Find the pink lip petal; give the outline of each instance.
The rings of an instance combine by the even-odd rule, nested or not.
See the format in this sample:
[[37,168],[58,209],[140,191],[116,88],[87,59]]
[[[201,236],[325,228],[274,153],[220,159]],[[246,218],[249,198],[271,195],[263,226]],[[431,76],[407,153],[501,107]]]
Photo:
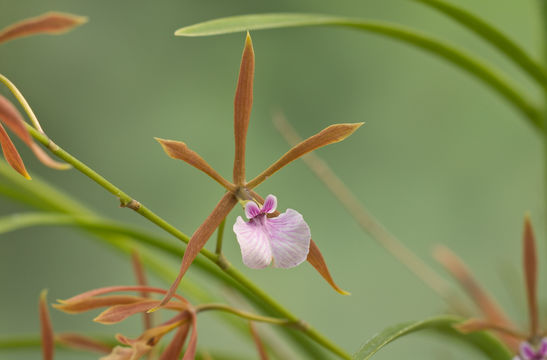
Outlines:
[[234,232],[236,233],[237,239],[241,249],[243,263],[247,266],[254,269],[259,269],[267,267],[271,263],[272,255],[272,251],[267,233],[264,230],[260,223],[252,221],[246,222],[240,217],[238,217],[233,227]]
[[306,260],[309,251],[311,235],[310,229],[300,213],[292,209],[287,209],[286,212],[274,218],[268,219],[267,224],[273,256],[273,266],[280,268],[289,268],[294,267]]

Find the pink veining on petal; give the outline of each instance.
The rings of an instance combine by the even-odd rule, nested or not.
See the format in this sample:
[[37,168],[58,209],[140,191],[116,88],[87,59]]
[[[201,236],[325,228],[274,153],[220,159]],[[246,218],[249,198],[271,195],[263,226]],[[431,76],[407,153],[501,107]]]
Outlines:
[[259,206],[253,201],[248,201],[245,206],[245,213],[247,218],[250,219],[251,219],[261,214],[261,210]]
[[533,360],[536,358],[536,354],[532,346],[527,342],[523,342],[520,347],[521,357],[525,360]]
[[272,196],[271,194],[267,196],[262,207],[261,212],[264,213],[272,213],[276,210],[277,206],[277,199],[273,194]]
[[236,236],[241,249],[243,263],[250,268],[259,269],[267,267],[271,262],[272,256],[272,252],[268,236],[261,225],[251,219],[251,221],[246,222],[240,217],[238,217],[233,227]]
[[264,202],[264,206],[260,209],[254,202],[248,202],[245,211],[250,220],[246,222],[239,216],[233,227],[236,236],[241,249],[243,263],[248,267],[257,269],[266,268],[273,260],[273,267],[288,268],[294,267],[306,260],[309,250],[311,239],[311,233],[309,227],[299,212],[290,209],[276,217],[268,218],[265,214],[276,211],[277,201],[275,196],[269,195]]
[[300,213],[292,209],[287,209],[286,212],[274,218],[268,219],[267,223],[268,231],[270,235],[270,243],[272,248],[273,262],[273,267],[286,268],[294,267],[306,260],[310,246],[311,232],[307,224]]

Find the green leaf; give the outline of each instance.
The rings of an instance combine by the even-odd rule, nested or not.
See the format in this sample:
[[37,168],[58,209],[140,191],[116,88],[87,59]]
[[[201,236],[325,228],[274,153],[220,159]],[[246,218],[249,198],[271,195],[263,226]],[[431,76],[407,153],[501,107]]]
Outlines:
[[174,33],[179,36],[208,36],[255,30],[292,27],[315,26],[333,26],[349,28],[378,34],[415,46],[438,56],[469,73],[479,79],[511,104],[525,116],[532,126],[539,130],[542,128],[542,118],[540,110],[529,100],[521,94],[519,90],[502,75],[491,66],[455,47],[436,39],[407,28],[388,23],[367,21],[358,19],[326,15],[287,13],[279,13],[275,14],[258,14],[229,17],[212,20],[181,28]]
[[466,10],[442,0],[413,0],[433,8],[445,14],[461,24],[481,37],[506,56],[538,82],[542,87],[547,88],[547,73],[545,69],[516,43],[499,30],[477,16]]
[[374,336],[365,343],[353,357],[354,360],[366,360],[372,358],[372,356],[386,345],[399,338],[417,331],[424,330],[430,330],[468,343],[484,354],[488,358],[494,360],[512,360],[512,355],[504,345],[492,336],[484,332],[480,332],[469,334],[463,334],[454,329],[452,325],[461,321],[463,319],[453,316],[437,316],[425,320],[414,322],[407,322],[392,326],[382,331]]

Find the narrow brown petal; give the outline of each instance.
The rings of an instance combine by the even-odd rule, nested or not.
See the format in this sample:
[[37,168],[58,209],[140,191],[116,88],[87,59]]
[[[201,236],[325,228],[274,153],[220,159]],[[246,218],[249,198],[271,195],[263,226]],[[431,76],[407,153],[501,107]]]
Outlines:
[[512,329],[505,328],[493,323],[480,319],[470,319],[458,324],[454,326],[457,330],[465,334],[479,331],[483,331],[490,330],[510,336],[518,340],[524,340],[528,337],[524,334],[520,334],[519,332]]
[[255,324],[251,321],[249,321],[249,325],[252,336],[258,351],[260,360],[268,360],[269,358],[265,347],[256,329],[256,328]]
[[[106,294],[114,292],[124,292],[131,291],[140,292],[144,291],[154,293],[162,294],[166,294],[167,290],[155,287],[145,286],[132,286],[114,286],[106,287],[90,290],[65,300],[58,300],[61,304],[65,304],[80,301],[92,297]],[[188,302],[181,296],[175,295],[178,299],[184,302]]]
[[74,333],[64,333],[56,335],[57,340],[61,343],[70,348],[84,350],[99,353],[109,354],[113,348],[108,344],[102,342],[93,338]]
[[173,338],[167,347],[163,352],[158,360],[174,360],[179,359],[181,353],[188,334],[190,327],[190,323],[185,324],[181,325],[175,334]]
[[[307,260],[319,273],[328,283],[334,290],[343,295],[350,295],[350,293],[340,288],[334,281],[332,277],[324,259],[318,247],[314,241],[310,238],[310,248],[308,253]],[[261,203],[264,203],[264,199],[260,195],[254,191],[250,191],[253,198],[257,200]],[[277,210],[271,215],[276,216],[280,214]]]
[[191,238],[186,249],[183,257],[179,274],[158,307],[150,310],[152,312],[165,305],[174,295],[184,275],[195,258],[213,233],[223,220],[233,208],[237,204],[237,200],[232,193],[226,193],[221,199],[211,213],[194,233]]
[[6,98],[0,95],[0,121],[2,122],[22,140],[33,152],[38,159],[45,165],[55,169],[62,170],[70,168],[70,164],[60,163],[50,158],[33,140],[25,125],[23,118],[15,106]]
[[[134,250],[131,254],[133,268],[137,281],[138,285],[143,287],[147,286],[147,280],[145,271],[139,256],[138,252]],[[143,324],[145,330],[152,328],[152,314],[143,313]],[[146,298],[150,297],[149,293],[145,291],[141,291],[141,297]]]
[[[139,313],[143,313],[159,305],[160,301],[158,300],[143,300],[138,302],[113,306],[104,311],[95,318],[94,321],[103,324],[112,324],[120,322],[133,315]],[[177,302],[170,301],[164,305],[164,308],[178,310],[183,310],[187,308],[187,305]]]
[[332,125],[324,129],[320,132],[299,143],[282,156],[282,157],[256,177],[247,184],[247,188],[251,189],[259,185],[267,178],[291,162],[306,154],[319,148],[330,144],[342,141],[349,136],[360,127],[364,123],[351,123],[347,124],[338,124]]
[[523,236],[523,263],[526,286],[526,290],[530,321],[530,332],[533,338],[539,333],[539,317],[538,310],[537,287],[537,256],[534,233],[529,215],[525,216]]
[[230,191],[235,191],[235,186],[225,179],[217,172],[199,155],[195,152],[189,149],[185,143],[177,141],[158,138],[155,138],[161,145],[169,157],[181,160],[189,164],[202,171],[216,181],[225,188]]
[[188,312],[185,312],[176,316],[164,324],[152,328],[147,330],[136,339],[130,339],[120,334],[116,334],[116,339],[123,344],[131,346],[134,350],[133,359],[140,359],[142,355],[148,353],[167,333],[180,326],[184,326],[187,322],[189,317]]
[[196,314],[192,313],[191,312],[192,329],[192,333],[189,341],[188,346],[182,360],[194,360],[196,352],[197,346],[197,318]]
[[87,22],[87,18],[85,17],[62,13],[54,12],[49,12],[37,17],[26,19],[0,30],[0,43],[9,41],[16,38],[38,34],[61,34]]
[[235,147],[235,154],[233,172],[233,180],[236,185],[243,185],[245,180],[245,159],[246,139],[253,101],[253,85],[255,62],[254,52],[251,38],[248,32],[242,56],[239,77],[234,102],[234,125]]
[[79,300],[59,303],[60,304],[53,304],[53,307],[66,313],[72,314],[76,314],[92,310],[103,307],[108,307],[117,305],[128,304],[132,304],[146,299],[140,297],[124,295],[114,295],[110,296],[96,297],[91,297]]
[[[473,301],[485,318],[490,323],[495,324],[501,328],[506,328],[511,329],[516,327],[513,323],[507,316],[498,304],[491,296],[475,279],[466,265],[459,257],[446,247],[442,246],[438,246],[434,251],[434,256],[440,264],[444,266],[447,271],[457,280],[465,292]],[[504,334],[500,334],[500,339],[512,349],[515,345],[515,339],[512,337],[508,337]]]
[[311,239],[310,245],[309,254],[308,252],[307,260],[316,270],[331,286],[337,292],[342,295],[350,295],[350,293],[340,288],[335,282],[332,277],[325,261],[318,247],[315,242]]
[[43,360],[53,360],[54,356],[54,334],[49,313],[47,305],[47,291],[43,290],[40,295],[39,307],[39,311],[41,334],[42,348]]
[[31,179],[17,150],[3,126],[0,123],[0,145],[2,148],[3,153],[6,160],[12,167],[16,171],[27,179]]

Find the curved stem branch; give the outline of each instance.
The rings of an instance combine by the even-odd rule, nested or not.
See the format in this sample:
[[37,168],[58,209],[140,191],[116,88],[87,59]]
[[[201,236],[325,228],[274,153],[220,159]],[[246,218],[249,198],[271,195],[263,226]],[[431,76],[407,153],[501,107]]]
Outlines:
[[224,304],[206,304],[195,307],[196,312],[202,312],[212,310],[217,310],[227,312],[248,320],[268,323],[276,325],[289,326],[294,326],[299,323],[294,321],[289,320],[263,316],[254,314],[237,309]]
[[[41,133],[44,134],[44,132],[36,116],[27,101],[22,94],[18,89],[8,78],[1,74],[0,75],[0,80],[10,91],[15,97],[23,108],[34,127]],[[46,146],[49,144],[45,144]]]
[[220,256],[222,252],[222,247],[226,218],[220,223],[220,224],[218,228],[217,229],[217,240],[215,252],[218,256]]

